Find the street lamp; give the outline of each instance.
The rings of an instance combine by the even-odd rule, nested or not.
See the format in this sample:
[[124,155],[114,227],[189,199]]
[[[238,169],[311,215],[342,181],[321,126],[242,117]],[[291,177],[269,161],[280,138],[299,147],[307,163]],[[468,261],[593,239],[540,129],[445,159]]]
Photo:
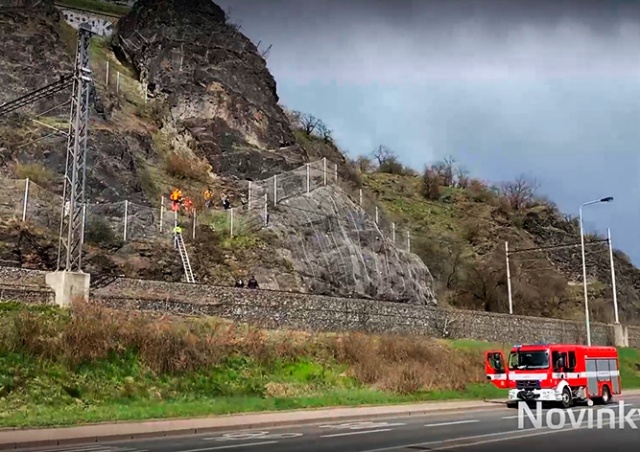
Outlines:
[[613,201],[613,197],[607,197],[587,202],[581,205],[579,211],[580,232],[581,240],[582,265],[583,275],[583,287],[584,293],[585,313],[585,317],[587,341],[587,346],[591,345],[590,323],[589,316],[588,297],[587,278],[586,267],[585,250],[584,237],[583,218],[582,211],[583,207],[594,204],[599,203],[609,202]]

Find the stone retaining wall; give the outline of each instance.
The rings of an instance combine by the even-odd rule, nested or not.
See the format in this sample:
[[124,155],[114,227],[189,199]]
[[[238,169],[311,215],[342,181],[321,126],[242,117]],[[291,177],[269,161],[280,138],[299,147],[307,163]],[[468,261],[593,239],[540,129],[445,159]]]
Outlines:
[[53,304],[55,301],[55,295],[53,291],[32,286],[21,286],[0,284],[0,302],[13,301],[18,301],[37,304]]
[[[237,289],[230,287],[177,283],[119,278],[107,286],[92,291],[92,299],[104,305],[192,315],[212,315],[249,323],[268,328],[287,328],[314,331],[351,331],[413,333],[456,339],[471,339],[502,343],[534,342],[539,341],[585,343],[584,322],[504,314],[458,310],[394,303],[264,290]],[[7,287],[0,299],[36,300],[40,302],[51,299],[51,292],[45,288],[44,279],[46,272],[0,267],[0,281],[21,281],[22,287],[15,287],[12,293]],[[591,323],[592,344],[614,344],[614,330],[612,325]],[[640,348],[640,327],[627,327],[629,346]]]

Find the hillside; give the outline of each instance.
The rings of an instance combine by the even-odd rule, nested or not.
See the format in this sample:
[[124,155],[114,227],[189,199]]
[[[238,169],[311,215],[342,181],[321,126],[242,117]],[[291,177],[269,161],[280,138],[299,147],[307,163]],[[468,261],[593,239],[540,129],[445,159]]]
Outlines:
[[[357,176],[327,135],[322,139],[313,137],[280,106],[275,83],[255,45],[237,30],[218,6],[207,0],[190,0],[186,2],[140,0],[119,22],[112,38],[92,38],[91,61],[98,101],[91,115],[86,236],[87,272],[176,281],[183,277],[178,254],[171,247],[172,220],[167,213],[163,231],[158,230],[159,199],[179,187],[199,211],[195,239],[187,237],[197,282],[231,285],[238,278],[255,274],[263,288],[373,298],[425,304],[435,303],[430,272],[421,260],[390,243],[338,185],[320,189],[316,167],[314,193],[305,194],[305,173],[292,170],[324,156],[339,164],[337,173],[343,181]],[[61,133],[51,133],[51,126],[64,131],[68,126],[65,107],[52,112],[37,104],[0,120],[0,131],[3,137],[1,174],[10,178],[31,179],[31,196],[39,208],[31,210],[26,224],[13,220],[21,210],[24,182],[5,183],[0,226],[0,258],[3,264],[48,269],[55,267],[57,219],[65,154],[51,149],[65,149],[66,137]],[[58,15],[50,0],[33,7],[1,9],[0,33],[16,33],[18,20],[24,22],[19,39],[6,41],[7,51],[25,56],[43,72],[59,63],[48,59],[48,54],[71,64],[76,33]],[[265,226],[262,207],[247,193],[249,182],[257,182],[279,174],[278,203],[269,210],[269,224]],[[250,197],[253,211],[238,210],[232,238],[229,233],[229,213],[221,210],[220,201],[225,194],[236,208]],[[24,49],[24,42],[38,34],[41,21],[47,20],[51,31],[48,38]],[[0,88],[0,103],[15,98],[19,82],[8,78],[7,88]],[[317,219],[301,220],[300,207],[315,210]],[[122,231],[125,199],[130,230],[126,241]],[[206,207],[202,194],[208,187],[214,194],[213,205]],[[180,223],[191,231],[193,218],[182,212]],[[354,227],[352,216],[364,216]],[[407,275],[413,275],[411,284],[404,282]]]
[[[184,2],[142,0],[124,13],[111,39],[93,38],[91,58],[101,107],[92,112],[89,198],[105,207],[93,207],[88,227],[87,271],[177,281],[182,278],[181,265],[166,233],[149,232],[156,220],[159,198],[178,186],[203,210],[201,194],[208,186],[218,197],[225,193],[236,207],[247,196],[248,184],[253,184],[250,203],[274,200],[269,178],[279,174],[278,205],[269,207],[270,225],[262,227],[261,207],[237,221],[235,238],[228,237],[228,218],[216,207],[199,216],[196,239],[190,242],[197,281],[228,285],[237,277],[256,274],[265,288],[424,303],[438,302],[460,308],[508,312],[504,243],[508,240],[511,251],[568,244],[568,248],[511,255],[511,271],[515,313],[579,319],[583,317],[581,262],[577,221],[560,213],[553,203],[536,195],[534,181],[518,180],[498,187],[474,179],[451,161],[434,164],[423,175],[404,168],[393,154],[378,148],[376,166],[363,157],[352,163],[333,142],[331,131],[320,119],[279,106],[276,84],[258,50],[214,3],[203,0]],[[51,132],[51,126],[67,129],[66,108],[49,109],[65,102],[62,95],[0,120],[0,173],[11,178],[28,178],[39,187],[38,210],[26,225],[12,220],[21,207],[19,184],[4,192],[0,228],[0,258],[1,264],[50,269],[55,265],[57,216],[56,192],[60,192],[64,155],[51,149],[64,149],[66,137]],[[32,8],[2,8],[0,26],[8,58],[0,62],[0,103],[42,85],[71,68],[75,34],[47,0]],[[612,321],[612,295],[606,242],[588,244],[589,293],[593,320]],[[632,323],[640,322],[640,280],[638,271],[621,252],[614,253],[621,320]],[[337,165],[339,184],[323,188],[317,166],[313,166],[313,192],[305,194],[304,164],[326,158]],[[139,228],[125,244],[119,231],[124,199],[138,206],[132,216]],[[400,231],[411,230],[411,252],[398,242],[389,243],[391,222]],[[37,75],[23,82],[16,73],[28,61],[30,74]],[[373,204],[378,202],[379,224],[374,221]],[[367,206],[357,205],[359,189]]]
[[[570,245],[564,248],[515,253],[510,256],[514,313],[573,319],[584,319],[584,307],[579,227],[578,219],[563,214],[552,202],[538,195],[535,181],[523,178],[497,186],[473,178],[451,158],[427,167],[422,175],[402,166],[391,152],[382,165],[373,165],[370,159],[361,159],[357,164],[363,171],[364,186],[384,205],[390,218],[413,230],[413,249],[430,268],[436,281],[436,291],[441,302],[457,307],[508,313],[508,299],[505,254],[505,240],[511,251]],[[613,321],[613,307],[608,246],[603,237],[588,235],[586,239],[586,256],[590,305],[592,318],[609,322]],[[620,320],[636,324],[640,319],[640,273],[623,253],[614,251]]]

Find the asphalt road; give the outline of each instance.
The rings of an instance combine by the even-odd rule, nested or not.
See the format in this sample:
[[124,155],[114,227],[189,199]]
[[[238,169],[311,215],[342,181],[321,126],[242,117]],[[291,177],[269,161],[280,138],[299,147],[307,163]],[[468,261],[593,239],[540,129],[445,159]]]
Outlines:
[[[620,407],[616,401],[605,407],[576,407],[569,410],[557,410],[550,419],[548,409],[541,410],[540,425],[534,425],[530,418],[518,419],[518,409],[498,409],[359,421],[335,422],[304,426],[173,437],[112,443],[95,443],[19,450],[33,452],[179,452],[212,452],[221,451],[244,452],[250,451],[263,452],[410,452],[443,450],[488,452],[500,448],[526,448],[528,452],[562,450],[579,447],[583,451],[608,449],[618,451],[637,450],[640,433],[629,423],[619,422],[632,413],[631,419],[640,431],[640,397],[628,397]],[[563,415],[568,423],[562,428],[557,426]],[[597,413],[605,408],[613,411],[614,418],[608,413]],[[604,420],[604,425],[598,425],[598,418]]]

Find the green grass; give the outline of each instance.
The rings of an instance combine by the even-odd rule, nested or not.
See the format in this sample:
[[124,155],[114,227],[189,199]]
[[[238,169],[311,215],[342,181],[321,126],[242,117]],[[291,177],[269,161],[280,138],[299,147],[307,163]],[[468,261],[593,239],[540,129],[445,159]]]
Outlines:
[[109,15],[123,16],[129,12],[130,8],[126,6],[114,4],[112,3],[93,0],[55,0],[55,3],[62,6],[66,6],[70,8],[75,8],[98,13],[105,13]]
[[[113,314],[98,308],[69,312],[46,306],[26,306],[19,303],[0,303],[0,427],[59,426],[94,422],[201,416],[320,407],[392,404],[434,400],[495,398],[505,395],[491,385],[484,383],[479,359],[461,387],[447,387],[449,379],[433,374],[434,382],[417,389],[411,374],[404,374],[396,360],[414,361],[419,382],[431,366],[423,360],[449,360],[448,355],[433,355],[433,342],[416,345],[415,341],[389,338],[380,347],[394,347],[394,352],[384,357],[370,347],[376,339],[354,343],[344,357],[334,343],[335,335],[317,335],[300,339],[277,336],[287,333],[263,333],[245,326],[209,320],[178,319],[173,323],[153,317],[150,323],[140,324],[138,314],[126,314],[120,319],[108,320]],[[454,368],[469,360],[463,352],[450,351]],[[210,351],[218,352],[218,359],[209,359]],[[179,361],[192,359],[201,363],[196,365]],[[388,371],[375,375],[379,369],[388,367]],[[396,353],[410,358],[396,358]]]
[[[63,366],[44,361],[36,361],[20,355],[12,354],[0,357],[0,387],[16,388],[8,395],[0,399],[0,427],[57,426],[96,422],[188,417],[335,406],[375,405],[434,400],[493,398],[503,396],[497,389],[486,384],[472,384],[464,391],[431,391],[405,395],[397,395],[363,387],[352,379],[341,375],[343,369],[338,366],[319,366],[303,361],[281,364],[270,369],[261,368],[247,360],[235,359],[206,373],[196,373],[175,378],[158,377],[146,371],[134,357],[127,360],[112,360],[94,364],[73,372]],[[262,388],[272,383],[292,394],[267,396]]]
[[[96,422],[195,417],[226,414],[338,406],[384,405],[428,401],[504,398],[505,392],[484,381],[483,350],[506,349],[509,345],[467,340],[452,341],[356,335],[353,343],[347,335],[341,339],[346,348],[336,345],[337,334],[289,336],[281,332],[261,332],[246,326],[206,319],[167,319],[132,313],[115,312],[92,307],[67,312],[48,306],[28,306],[18,303],[0,303],[0,427],[35,427],[71,425]],[[640,350],[620,349],[623,388],[640,387]]]

